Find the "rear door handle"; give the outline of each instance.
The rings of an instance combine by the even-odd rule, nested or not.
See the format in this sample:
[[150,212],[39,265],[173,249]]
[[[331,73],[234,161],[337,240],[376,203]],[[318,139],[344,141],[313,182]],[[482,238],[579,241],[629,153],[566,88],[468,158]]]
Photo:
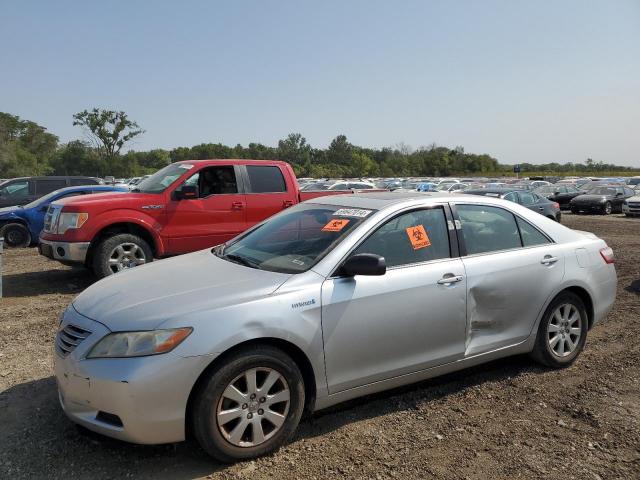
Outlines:
[[241,210],[245,207],[244,202],[237,201],[239,202],[232,202],[232,209],[237,210]]
[[459,282],[463,280],[464,277],[461,275],[445,274],[442,279],[438,280],[437,283],[442,285],[446,285]]
[[548,255],[542,259],[540,263],[544,265],[551,265],[557,262],[560,259],[557,257],[555,257]]

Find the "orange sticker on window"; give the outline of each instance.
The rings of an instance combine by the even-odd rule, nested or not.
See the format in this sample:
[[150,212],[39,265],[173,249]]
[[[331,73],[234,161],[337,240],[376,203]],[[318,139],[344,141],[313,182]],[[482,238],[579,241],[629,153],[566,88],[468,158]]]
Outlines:
[[341,231],[349,222],[349,220],[347,219],[334,219],[336,220],[332,220],[325,225],[322,229],[322,231],[335,232]]
[[415,250],[431,246],[431,242],[426,232],[424,227],[421,225],[417,225],[417,226],[406,228],[406,231],[413,248]]

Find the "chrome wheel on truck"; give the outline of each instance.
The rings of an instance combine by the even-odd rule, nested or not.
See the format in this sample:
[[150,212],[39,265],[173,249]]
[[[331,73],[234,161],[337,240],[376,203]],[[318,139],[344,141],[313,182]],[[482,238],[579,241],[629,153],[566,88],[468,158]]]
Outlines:
[[91,263],[94,273],[97,277],[102,278],[124,270],[142,265],[153,261],[153,253],[149,244],[143,239],[137,235],[126,233],[120,233],[103,238],[95,247],[92,252],[92,258]]

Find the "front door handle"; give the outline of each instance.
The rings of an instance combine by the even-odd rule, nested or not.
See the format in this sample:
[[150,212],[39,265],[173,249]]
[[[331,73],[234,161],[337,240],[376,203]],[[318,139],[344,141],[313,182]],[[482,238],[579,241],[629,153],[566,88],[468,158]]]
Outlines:
[[551,255],[546,255],[541,261],[540,263],[543,265],[551,265],[557,262],[559,259],[558,257],[550,256]]
[[539,209],[540,211],[544,211],[544,207],[539,207]]
[[239,202],[232,202],[232,209],[237,210],[241,210],[245,207],[244,202],[237,201]]
[[290,207],[294,205],[294,202],[291,200],[284,200],[283,203],[283,207],[286,208]]
[[462,281],[464,277],[461,275],[446,274],[441,278],[443,279],[438,280],[437,283],[443,285],[448,285],[454,283],[456,283]]

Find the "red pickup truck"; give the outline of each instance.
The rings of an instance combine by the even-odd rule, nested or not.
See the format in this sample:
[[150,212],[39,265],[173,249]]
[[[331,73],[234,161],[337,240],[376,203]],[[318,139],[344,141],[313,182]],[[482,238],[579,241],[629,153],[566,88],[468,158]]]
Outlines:
[[289,164],[279,161],[247,160],[198,160],[173,163],[143,181],[129,193],[113,193],[72,197],[52,204],[46,214],[44,228],[40,237],[39,251],[42,255],[66,264],[82,264],[92,269],[99,278],[163,257],[204,249],[227,241],[255,224],[284,209],[305,200],[325,195],[350,193],[342,191],[300,191],[293,170]]

